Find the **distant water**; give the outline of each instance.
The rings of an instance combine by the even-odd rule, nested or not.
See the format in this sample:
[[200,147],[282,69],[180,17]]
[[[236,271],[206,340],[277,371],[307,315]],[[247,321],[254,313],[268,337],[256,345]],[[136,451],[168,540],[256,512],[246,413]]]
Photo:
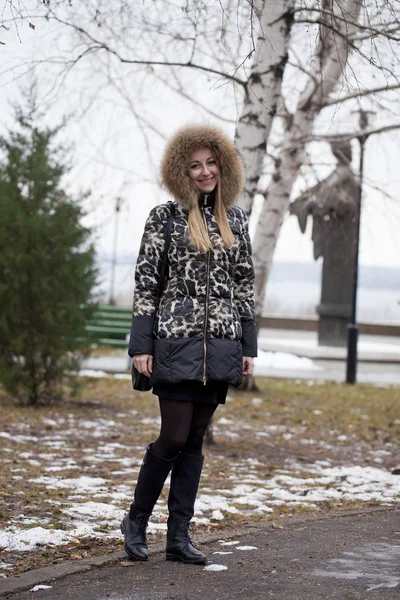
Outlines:
[[[267,288],[267,292],[264,307],[264,314],[295,316],[317,316],[316,310],[320,297],[321,263],[296,263],[276,262],[273,266]],[[365,322],[394,323],[400,323],[400,269],[379,267],[367,267],[363,266],[360,270],[358,297],[358,320]],[[118,305],[125,306],[131,306],[134,283],[134,268],[135,260],[131,261],[126,260],[116,266],[114,297]],[[102,259],[98,265],[101,274],[102,282],[98,289],[102,301],[108,302],[110,297],[110,262]]]
[[[284,282],[271,281],[267,289],[267,294],[264,305],[264,313],[268,314],[297,315],[317,316],[316,308],[320,300],[320,285],[316,283],[306,283],[298,281]],[[363,322],[400,323],[400,291],[365,288],[360,286],[358,290],[358,300],[357,304],[358,314],[358,320]]]

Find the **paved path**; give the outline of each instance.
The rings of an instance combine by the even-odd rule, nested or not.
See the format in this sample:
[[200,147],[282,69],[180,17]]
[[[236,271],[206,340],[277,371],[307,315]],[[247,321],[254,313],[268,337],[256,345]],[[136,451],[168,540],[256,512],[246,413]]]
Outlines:
[[[261,329],[259,336],[259,346],[263,349],[292,353],[296,355],[316,359],[337,360],[342,361],[346,359],[347,355],[347,347],[340,347],[318,346],[318,335],[316,331],[307,331],[272,329]],[[361,362],[367,361],[396,363],[400,362],[400,338],[393,336],[378,336],[374,335],[360,334],[358,341],[358,357]]]
[[86,561],[74,561],[69,569],[82,567],[81,571],[51,582],[51,576],[68,574],[68,565],[55,566],[42,575],[42,579],[33,573],[14,580],[14,586],[25,585],[27,591],[40,581],[53,587],[45,590],[12,593],[12,581],[6,582],[0,582],[0,596],[14,600],[108,600],[234,600],[238,599],[315,600],[398,600],[400,593],[400,511],[392,508],[306,518],[287,519],[250,527],[242,527],[207,536],[201,547],[209,556],[208,568],[165,561],[162,547],[154,548],[148,563],[132,563],[119,554],[113,557],[114,564],[105,564],[100,568],[84,571]]

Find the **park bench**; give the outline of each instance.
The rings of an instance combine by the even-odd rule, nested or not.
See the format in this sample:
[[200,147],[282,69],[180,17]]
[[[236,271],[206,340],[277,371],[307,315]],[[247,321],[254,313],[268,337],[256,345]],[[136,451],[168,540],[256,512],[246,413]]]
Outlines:
[[128,308],[123,308],[110,305],[98,305],[85,325],[86,336],[78,339],[81,343],[90,345],[95,344],[101,346],[110,346],[120,348],[127,348],[131,324],[131,320],[132,310]]

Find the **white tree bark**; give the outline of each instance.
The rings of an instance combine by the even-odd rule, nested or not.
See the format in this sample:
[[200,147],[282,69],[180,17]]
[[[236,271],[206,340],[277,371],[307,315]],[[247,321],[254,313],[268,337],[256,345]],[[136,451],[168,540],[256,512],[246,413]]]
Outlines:
[[236,145],[244,161],[246,172],[246,186],[238,204],[250,215],[262,168],[269,134],[280,96],[282,79],[288,56],[288,48],[291,29],[294,19],[293,13],[294,5],[294,0],[287,0],[280,2],[273,0],[265,0],[260,19],[260,29],[250,76],[247,83],[243,109],[236,130]]
[[[314,69],[300,97],[295,112],[285,118],[285,142],[275,163],[274,173],[270,184],[264,195],[265,200],[258,224],[253,245],[253,254],[256,277],[255,289],[256,299],[256,316],[261,317],[265,294],[265,290],[277,241],[285,214],[288,208],[292,189],[300,168],[306,159],[305,144],[312,132],[313,122],[343,73],[351,47],[347,41],[347,37],[353,34],[362,4],[362,0],[325,0],[325,11],[331,11],[332,17],[320,30],[320,37],[313,62]],[[348,16],[346,22],[339,20],[335,22],[335,14]]]

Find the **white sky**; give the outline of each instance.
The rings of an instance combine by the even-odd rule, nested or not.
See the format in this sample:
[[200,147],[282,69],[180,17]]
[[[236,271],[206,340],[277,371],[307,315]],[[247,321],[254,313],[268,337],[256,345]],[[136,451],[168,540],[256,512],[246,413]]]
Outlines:
[[[105,90],[97,90],[97,107],[82,121],[72,121],[65,131],[67,139],[75,144],[74,161],[75,167],[70,180],[71,189],[90,188],[92,192],[88,222],[98,227],[97,246],[100,254],[110,256],[112,249],[115,198],[119,195],[124,199],[119,220],[118,255],[136,254],[146,217],[152,206],[169,198],[157,186],[155,171],[149,170],[143,139],[134,121]],[[400,202],[389,199],[375,189],[380,188],[398,199],[400,195],[400,178],[398,167],[399,135],[395,132],[387,135],[371,137],[367,142],[365,161],[365,180],[363,202],[360,259],[361,264],[400,267]],[[13,31],[1,33],[0,39],[6,42],[6,46],[0,46],[1,67],[0,72],[0,130],[12,126],[10,102],[21,99],[20,86],[29,83],[31,77],[28,73],[18,81],[13,80],[12,69],[17,57],[34,57],[40,61],[43,45],[51,31],[46,30],[47,24],[41,23],[34,32],[25,24],[21,26],[21,44]],[[174,95],[160,100],[155,92],[154,97],[145,100],[147,120],[161,125],[167,136],[185,122],[199,120],[195,109]],[[301,234],[295,217],[288,216],[285,220],[278,243],[274,260],[312,262],[312,245],[310,239],[310,221],[306,235]],[[69,78],[63,92],[52,106],[47,118],[56,123],[70,111],[83,88],[83,75],[78,73]],[[211,107],[220,107],[228,102],[232,94],[224,87],[218,87],[199,79],[199,75],[190,73],[192,86],[198,86],[202,102]],[[155,134],[151,142],[156,169],[165,142]],[[324,158],[324,147],[319,144],[317,149],[311,151]],[[223,126],[229,134],[233,134],[234,126],[224,122]],[[236,117],[236,106],[231,106],[229,116]],[[321,167],[317,176],[322,177],[329,169]],[[254,232],[257,209],[250,224]],[[357,145],[355,141],[355,164],[358,160]],[[209,116],[208,121],[216,121]]]

